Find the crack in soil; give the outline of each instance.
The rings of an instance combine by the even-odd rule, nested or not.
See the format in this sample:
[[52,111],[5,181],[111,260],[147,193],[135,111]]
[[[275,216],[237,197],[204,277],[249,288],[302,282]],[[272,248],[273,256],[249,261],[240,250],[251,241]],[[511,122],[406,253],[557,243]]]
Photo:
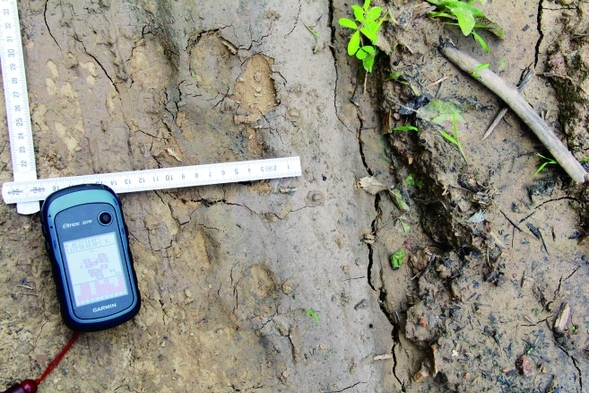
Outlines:
[[339,390],[335,390],[323,392],[326,393],[340,393],[346,391],[355,387],[361,384],[364,384],[368,382],[359,381],[349,386],[343,388]]
[[51,29],[48,23],[47,18],[48,6],[49,0],[47,0],[45,3],[43,16],[44,22],[50,36],[61,51],[61,47],[52,33]]
[[534,69],[538,66],[539,57],[540,53],[540,46],[542,43],[544,38],[544,34],[542,30],[542,20],[544,0],[540,0],[538,4],[537,17],[537,29],[539,36],[535,46],[534,59]]
[[120,95],[119,89],[112,78],[108,73],[106,69],[103,65],[98,59],[97,57],[88,51],[83,41],[77,37],[73,36],[74,40],[80,43],[82,46],[84,50],[85,54],[92,58],[98,65],[102,70],[107,78],[108,78],[116,92]]
[[580,367],[578,363],[578,361],[575,357],[571,356],[572,361],[574,366],[577,371],[579,379],[579,387],[581,392],[583,392],[583,383],[582,372]]
[[[393,345],[390,351],[392,356],[393,362],[392,372],[394,377],[401,387],[404,389],[404,385],[397,374],[396,367],[398,363],[395,350],[400,343],[398,335],[398,330],[395,323],[394,316],[386,309],[387,293],[385,286],[381,284],[384,282],[382,266],[379,269],[380,281],[381,285],[377,287],[373,281],[372,276],[372,272],[375,261],[375,250],[373,246],[367,243],[368,253],[367,280],[368,284],[378,295],[378,303],[381,311],[390,323],[392,328],[391,333],[391,337],[393,341]],[[370,167],[366,159],[363,145],[362,132],[364,131],[373,130],[373,128],[364,128],[364,122],[363,118],[360,114],[360,109],[358,108],[359,113],[360,127],[357,135],[358,143],[358,147],[362,163],[366,171],[370,176],[374,176],[374,172]],[[378,229],[378,223],[382,216],[381,199],[380,194],[374,195],[374,207],[376,214],[371,223],[371,233],[376,236]]]

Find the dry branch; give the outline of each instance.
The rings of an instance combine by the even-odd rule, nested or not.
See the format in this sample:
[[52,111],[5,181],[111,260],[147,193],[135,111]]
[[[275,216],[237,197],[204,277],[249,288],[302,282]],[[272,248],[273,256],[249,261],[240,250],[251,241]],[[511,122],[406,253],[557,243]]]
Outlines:
[[442,54],[458,67],[469,74],[471,74],[476,71],[477,79],[506,103],[528,126],[545,146],[555,159],[576,183],[583,183],[586,179],[587,173],[581,165],[564,145],[556,136],[546,123],[535,111],[517,90],[516,88],[508,85],[504,80],[488,69],[476,69],[481,63],[454,47],[447,45],[440,48]]

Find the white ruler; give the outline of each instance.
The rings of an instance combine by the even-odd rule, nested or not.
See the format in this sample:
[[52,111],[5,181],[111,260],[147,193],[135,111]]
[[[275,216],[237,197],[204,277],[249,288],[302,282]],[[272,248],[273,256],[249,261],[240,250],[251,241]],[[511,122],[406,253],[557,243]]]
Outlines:
[[156,169],[37,180],[33,142],[30,119],[28,96],[17,5],[16,0],[0,0],[0,56],[2,71],[14,181],[2,184],[2,196],[6,204],[16,203],[19,214],[32,214],[39,211],[39,202],[55,191],[73,185],[94,183],[105,184],[118,193],[123,193],[176,188],[301,176],[301,166],[299,157],[292,157],[247,161]]
[[117,193],[124,193],[198,186],[259,180],[301,176],[301,166],[299,157],[280,158],[186,166],[90,175],[82,176],[54,178],[19,182],[7,182],[2,185],[2,195],[4,202],[8,204],[43,200],[53,192],[71,185],[97,183],[109,186]]
[[[0,59],[2,66],[3,85],[6,105],[7,122],[9,134],[14,181],[32,181],[37,178],[30,118],[27,87],[23,55],[18,12],[16,0],[1,0],[0,5]],[[17,211],[21,214],[32,214],[39,211],[39,202],[27,202],[17,204]]]

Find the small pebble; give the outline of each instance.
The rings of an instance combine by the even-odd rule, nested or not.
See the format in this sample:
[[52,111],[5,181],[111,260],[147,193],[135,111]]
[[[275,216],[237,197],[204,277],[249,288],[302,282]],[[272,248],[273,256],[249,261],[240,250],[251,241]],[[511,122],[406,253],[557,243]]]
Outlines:
[[530,358],[530,357],[525,354],[523,354],[516,360],[515,365],[517,370],[519,374],[525,377],[532,376],[534,373],[534,366],[533,362]]

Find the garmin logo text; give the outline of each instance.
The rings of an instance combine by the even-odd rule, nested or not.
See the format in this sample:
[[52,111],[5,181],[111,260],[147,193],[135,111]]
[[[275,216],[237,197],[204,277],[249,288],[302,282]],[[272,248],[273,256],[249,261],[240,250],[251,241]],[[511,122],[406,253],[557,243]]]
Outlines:
[[68,229],[68,228],[80,226],[80,222],[73,222],[71,223],[64,223],[62,227],[64,228],[62,229]]
[[105,305],[98,307],[93,308],[92,311],[94,313],[100,312],[106,310],[117,307],[117,303],[113,303],[111,304]]

